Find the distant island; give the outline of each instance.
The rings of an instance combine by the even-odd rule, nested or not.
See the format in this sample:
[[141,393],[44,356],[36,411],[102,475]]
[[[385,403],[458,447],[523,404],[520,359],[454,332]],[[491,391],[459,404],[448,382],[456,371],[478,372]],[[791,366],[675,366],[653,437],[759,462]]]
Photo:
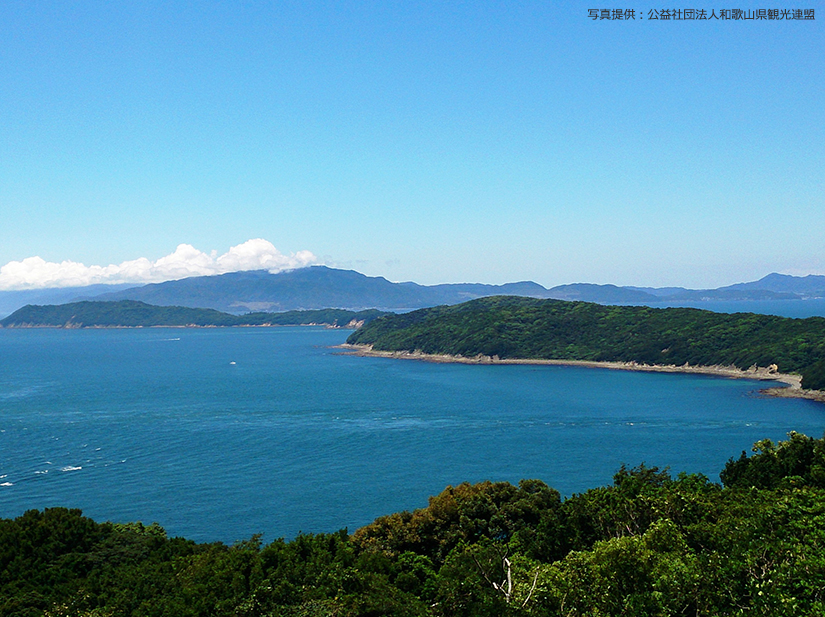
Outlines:
[[0,326],[6,328],[41,327],[79,328],[100,327],[183,327],[321,325],[332,327],[358,327],[386,313],[376,310],[352,311],[340,309],[327,309],[273,313],[259,312],[238,316],[210,309],[175,306],[156,306],[133,300],[116,301],[86,301],[46,306],[28,305],[16,311],[8,317],[0,321]]
[[725,367],[732,374],[755,367],[764,367],[758,377],[771,378],[771,374],[798,373],[801,377],[801,388],[825,391],[825,318],[794,319],[747,313],[726,314],[696,309],[678,308],[659,309],[642,306],[607,306],[591,303],[511,297],[491,297],[456,305],[424,309],[404,314],[384,316],[371,322],[351,335],[346,343],[371,352],[419,353],[461,360],[483,358],[489,361],[528,360],[578,361],[625,364],[624,368],[665,367]]

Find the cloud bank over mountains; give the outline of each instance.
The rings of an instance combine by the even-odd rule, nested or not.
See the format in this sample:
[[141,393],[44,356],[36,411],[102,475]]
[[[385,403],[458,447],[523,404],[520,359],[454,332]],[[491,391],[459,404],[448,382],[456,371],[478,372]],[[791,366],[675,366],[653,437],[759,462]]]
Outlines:
[[116,265],[101,266],[95,265],[88,266],[75,261],[48,262],[37,256],[10,262],[0,268],[0,290],[17,290],[85,286],[95,284],[111,284],[124,283],[147,284],[196,276],[213,275],[246,270],[267,270],[273,273],[317,264],[318,260],[314,254],[306,250],[284,256],[271,242],[259,238],[231,247],[228,252],[218,256],[215,250],[209,255],[188,244],[180,244],[174,252],[154,261],[143,257]]

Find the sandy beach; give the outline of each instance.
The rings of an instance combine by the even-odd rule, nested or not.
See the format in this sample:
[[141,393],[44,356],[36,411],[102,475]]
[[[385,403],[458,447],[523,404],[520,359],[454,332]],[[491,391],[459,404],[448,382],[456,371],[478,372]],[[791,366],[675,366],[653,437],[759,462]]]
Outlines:
[[775,365],[770,367],[752,367],[744,370],[734,366],[651,365],[634,362],[606,362],[542,359],[502,359],[497,356],[487,356],[481,355],[470,357],[441,354],[426,354],[419,351],[400,351],[394,352],[373,350],[371,345],[354,345],[346,343],[336,347],[348,353],[359,356],[414,360],[440,363],[538,365],[571,366],[662,373],[681,373],[711,375],[736,379],[747,379],[785,384],[766,388],[760,391],[764,395],[791,398],[802,398],[821,402],[825,402],[825,391],[802,389],[800,375],[780,373],[776,369]]

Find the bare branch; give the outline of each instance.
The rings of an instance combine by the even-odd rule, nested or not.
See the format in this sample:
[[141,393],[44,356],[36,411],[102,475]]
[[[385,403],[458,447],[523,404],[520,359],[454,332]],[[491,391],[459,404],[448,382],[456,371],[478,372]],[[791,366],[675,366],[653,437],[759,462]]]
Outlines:
[[529,601],[536,587],[538,577],[540,568],[537,567],[531,589],[523,603],[522,602],[521,608],[525,607]]

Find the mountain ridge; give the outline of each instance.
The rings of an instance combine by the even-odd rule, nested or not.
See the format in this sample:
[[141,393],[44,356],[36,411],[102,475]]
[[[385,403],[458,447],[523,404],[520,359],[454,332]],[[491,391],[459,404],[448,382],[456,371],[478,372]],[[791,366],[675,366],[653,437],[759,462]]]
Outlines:
[[159,306],[177,306],[212,309],[237,314],[262,311],[275,312],[337,308],[356,311],[371,308],[396,311],[410,310],[445,304],[456,304],[482,297],[505,295],[584,301],[611,304],[642,304],[647,303],[774,300],[799,300],[825,298],[825,276],[813,275],[802,277],[772,273],[756,281],[735,284],[713,289],[696,290],[679,287],[656,288],[586,283],[574,283],[547,288],[530,280],[496,285],[481,283],[446,283],[427,286],[410,281],[395,283],[383,277],[368,276],[356,271],[331,268],[326,266],[313,266],[274,274],[264,270],[243,271],[210,276],[193,277],[139,286],[120,285],[118,290],[102,285],[83,287],[0,292],[0,318],[28,304],[54,304],[85,300],[136,300]]
[[442,304],[454,304],[479,297],[495,295],[525,295],[533,297],[548,290],[536,283],[526,281],[501,285],[466,283],[426,286],[411,282],[393,283],[382,277],[370,277],[355,271],[334,269],[326,266],[314,266],[275,274],[264,271],[246,271],[207,277],[196,277],[154,284],[96,296],[97,300],[137,300],[160,306],[175,305],[214,309],[234,313],[253,311],[279,312],[289,310],[309,310],[333,307],[351,310],[361,310],[369,308],[407,310]]

